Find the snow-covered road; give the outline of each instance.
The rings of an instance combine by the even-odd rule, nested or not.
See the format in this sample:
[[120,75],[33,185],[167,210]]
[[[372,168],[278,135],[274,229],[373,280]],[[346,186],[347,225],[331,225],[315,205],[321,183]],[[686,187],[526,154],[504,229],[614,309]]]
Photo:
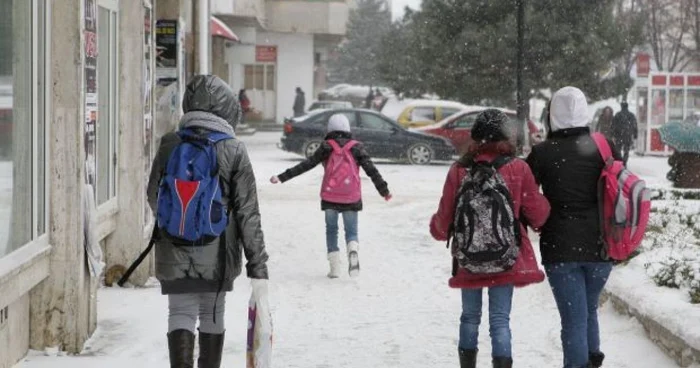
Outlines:
[[[389,183],[395,199],[387,204],[376,192],[368,179],[364,178],[365,211],[360,214],[361,274],[359,278],[326,279],[325,239],[323,218],[317,193],[322,174],[319,168],[284,185],[272,186],[267,178],[298,162],[298,158],[274,148],[280,134],[260,133],[245,138],[257,174],[266,241],[271,258],[269,265],[271,277],[270,292],[275,327],[274,366],[283,368],[458,367],[456,349],[460,303],[460,292],[446,287],[450,270],[449,254],[442,243],[433,241],[428,232],[428,220],[436,208],[448,166],[413,167],[382,162],[378,167]],[[48,357],[34,351],[17,368],[97,367],[106,368],[167,366],[166,322],[167,316],[166,300],[155,285],[150,288],[136,290],[101,289],[99,293],[98,329],[80,357]],[[547,282],[516,291],[512,316],[514,360],[517,367],[560,367],[559,317]],[[600,311],[603,346],[608,356],[605,367],[624,368],[664,368],[677,366],[649,341],[637,321],[618,315],[607,305]],[[244,367],[246,311],[250,290],[248,280],[240,277],[227,301],[227,333],[223,367]],[[491,367],[486,311],[482,325],[480,367]],[[635,158],[632,166],[650,167],[647,161],[665,159]],[[665,171],[648,174],[663,178]]]

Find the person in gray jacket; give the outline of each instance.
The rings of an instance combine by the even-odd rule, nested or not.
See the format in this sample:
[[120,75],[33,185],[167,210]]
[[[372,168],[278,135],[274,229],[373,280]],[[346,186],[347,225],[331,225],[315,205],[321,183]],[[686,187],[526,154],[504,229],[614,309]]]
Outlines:
[[[200,246],[177,246],[156,233],[156,276],[161,283],[162,293],[169,297],[168,343],[171,368],[190,368],[194,366],[194,344],[196,323],[199,318],[199,368],[220,368],[224,336],[225,295],[218,295],[222,292],[232,291],[234,279],[242,273],[242,256],[245,255],[247,276],[252,279],[253,293],[266,293],[268,274],[266,263],[269,258],[265,249],[254,174],[244,143],[234,138],[215,143],[224,202],[229,204],[230,215],[228,225],[222,236],[210,243]],[[226,133],[233,137],[235,126],[240,122],[240,105],[235,95],[227,84],[216,76],[198,75],[187,86],[182,104],[184,115],[179,124],[179,129],[195,129],[204,133],[213,131]],[[158,189],[171,153],[181,141],[176,132],[164,135],[153,163],[147,190],[148,202],[152,210],[157,213]]]

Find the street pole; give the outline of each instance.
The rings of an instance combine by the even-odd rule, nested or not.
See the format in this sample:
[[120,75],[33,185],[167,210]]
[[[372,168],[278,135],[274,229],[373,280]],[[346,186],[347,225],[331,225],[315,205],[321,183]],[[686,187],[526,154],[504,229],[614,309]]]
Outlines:
[[526,143],[528,129],[526,127],[527,121],[524,97],[523,76],[524,41],[524,18],[525,14],[524,3],[525,0],[516,0],[517,6],[517,36],[516,79],[516,106],[518,125],[518,146],[521,147]]

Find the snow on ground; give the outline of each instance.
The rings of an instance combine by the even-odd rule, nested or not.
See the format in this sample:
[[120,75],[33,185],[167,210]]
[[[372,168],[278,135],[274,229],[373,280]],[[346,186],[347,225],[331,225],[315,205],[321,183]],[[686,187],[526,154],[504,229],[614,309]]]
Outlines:
[[[287,368],[458,367],[456,348],[461,301],[459,291],[447,287],[450,270],[449,252],[442,243],[433,241],[428,233],[428,221],[437,206],[448,165],[414,167],[382,162],[378,167],[389,183],[395,199],[387,204],[375,191],[368,179],[364,180],[365,209],[360,216],[361,263],[362,273],[358,279],[327,280],[324,226],[318,195],[322,172],[319,168],[286,184],[274,186],[266,180],[298,162],[299,158],[274,148],[280,133],[259,133],[251,137],[245,137],[257,176],[266,241],[270,255],[270,294],[275,329],[274,366]],[[167,318],[166,299],[156,286],[137,290],[101,289],[98,295],[98,329],[80,357],[50,357],[34,352],[15,368],[62,368],[167,366],[166,322]],[[559,317],[548,285],[544,283],[515,291],[512,317],[515,366],[535,368],[560,366]],[[646,338],[642,328],[635,320],[618,315],[608,305],[601,310],[602,345],[609,358],[605,366],[619,368],[664,368],[677,366]],[[248,280],[240,277],[227,301],[227,334],[223,367],[242,367],[245,360],[246,307],[250,292]],[[479,368],[491,367],[486,308],[482,324]]]

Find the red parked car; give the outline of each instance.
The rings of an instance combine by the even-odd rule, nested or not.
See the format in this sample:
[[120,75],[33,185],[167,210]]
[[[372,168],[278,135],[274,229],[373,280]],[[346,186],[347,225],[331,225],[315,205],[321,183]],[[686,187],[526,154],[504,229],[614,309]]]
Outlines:
[[[463,154],[471,140],[471,130],[479,113],[489,108],[473,106],[468,108],[448,117],[437,123],[427,126],[414,129],[415,130],[427,134],[445,137],[451,141],[459,154]],[[529,142],[525,142],[523,149],[525,153],[529,153],[529,148],[543,140],[541,131],[535,123],[528,119]],[[496,108],[507,114],[512,121],[516,121],[516,111],[500,108]]]

